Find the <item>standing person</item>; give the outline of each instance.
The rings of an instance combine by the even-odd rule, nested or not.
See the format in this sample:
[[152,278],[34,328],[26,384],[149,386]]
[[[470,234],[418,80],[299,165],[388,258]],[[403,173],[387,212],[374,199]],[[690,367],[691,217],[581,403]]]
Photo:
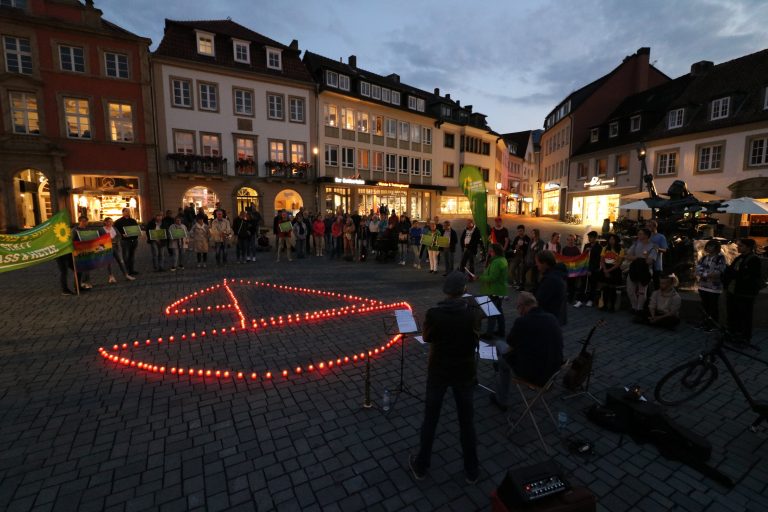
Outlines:
[[209,249],[210,232],[210,228],[205,222],[205,215],[197,215],[195,222],[190,231],[190,241],[192,249],[196,252],[197,268],[205,268],[207,265],[207,257]]
[[304,219],[303,212],[298,212],[293,223],[293,236],[295,241],[296,253],[297,259],[303,259],[305,256],[306,241],[308,237],[308,231]]
[[616,310],[617,289],[622,283],[622,275],[621,264],[624,258],[624,252],[618,235],[614,234],[609,234],[606,245],[601,254],[600,266],[601,276],[603,283],[603,305],[602,310],[612,312]]
[[452,389],[459,421],[460,439],[464,464],[465,481],[469,484],[475,484],[479,477],[479,466],[474,425],[474,392],[476,384],[476,366],[474,356],[478,340],[480,318],[477,309],[471,307],[462,297],[466,289],[466,276],[458,271],[449,275],[444,282],[443,290],[447,298],[426,312],[423,330],[424,340],[430,347],[427,374],[424,420],[421,427],[419,452],[409,457],[409,467],[414,478],[419,481],[425,478],[430,467],[433,443],[444,396],[448,387]]
[[379,215],[375,214],[369,219],[368,227],[369,241],[369,247],[374,255],[375,253],[376,243],[379,233],[380,219]]
[[353,261],[354,257],[354,249],[355,227],[354,223],[351,217],[347,217],[344,225],[343,232],[343,238],[344,256],[345,260],[349,261]]
[[[104,231],[110,235],[112,242],[112,246],[113,256],[126,280],[132,281],[136,278],[130,275],[126,266],[122,255],[121,242],[122,236],[117,231],[114,226],[113,219],[107,216],[104,220]],[[116,283],[117,281],[112,271],[111,264],[106,267],[109,275],[108,282],[111,283]]]
[[704,249],[704,255],[697,264],[695,270],[695,275],[698,282],[698,291],[704,311],[709,318],[705,318],[697,327],[709,332],[714,328],[719,319],[719,302],[723,289],[722,277],[726,267],[725,258],[721,251],[720,243],[713,239],[706,242]]
[[491,242],[499,244],[502,247],[504,256],[507,256],[512,247],[510,244],[510,237],[508,229],[502,225],[503,219],[498,215],[494,220],[494,226],[490,229],[489,238]]
[[[105,231],[99,228],[98,230],[88,226],[88,218],[82,214],[78,219],[78,223],[72,230],[72,236],[73,240],[82,240],[82,239],[79,233],[83,231],[98,231],[99,236],[103,235]],[[77,276],[78,283],[80,288],[86,290],[92,289],[92,285],[90,281],[90,271],[78,271],[75,265],[75,272]]]
[[[532,230],[532,237],[527,251],[526,252],[524,262],[523,281],[518,288],[519,291],[525,291],[526,289],[535,290],[538,284],[539,278],[538,269],[535,263],[535,258],[538,253],[544,249],[545,244],[543,240],[541,240],[540,231],[537,227]],[[527,277],[530,272],[530,287],[527,287]]]
[[663,255],[667,252],[668,244],[666,237],[662,234],[658,232],[658,223],[655,219],[648,222],[648,227],[651,233],[649,240],[656,246],[657,255],[653,265],[653,278],[654,288],[658,290],[659,284],[659,278],[662,274],[663,270]]
[[646,228],[640,228],[635,242],[626,253],[625,259],[629,261],[630,265],[626,283],[626,290],[633,312],[637,315],[642,315],[644,311],[648,295],[648,290],[652,277],[652,269],[657,256],[656,246],[650,240],[650,230]]
[[[577,285],[580,281],[580,277],[572,277],[568,276],[566,281],[567,285],[567,301],[577,307],[581,307],[582,303],[578,301],[578,305],[574,302],[575,300]],[[566,246],[562,248],[562,256],[570,257],[579,256],[582,254],[580,249],[575,245],[576,239],[574,235],[568,235],[566,241]]]
[[250,210],[248,213],[248,218],[251,236],[249,241],[248,254],[246,261],[256,261],[256,253],[258,250],[258,242],[260,234],[260,229],[263,219],[261,215],[256,208],[252,205]]
[[342,215],[337,215],[335,221],[332,225],[331,231],[332,237],[332,244],[333,248],[330,252],[331,258],[342,258],[343,244],[344,224]]
[[[184,218],[181,214],[174,219],[174,224],[168,229],[168,244],[171,255],[171,271],[176,271],[177,268],[183,270],[184,268],[184,260],[185,242],[187,241],[189,234],[187,227],[183,222]],[[183,232],[184,236],[183,238],[174,238],[170,235],[172,230],[179,230]]]
[[561,271],[556,268],[556,261],[554,253],[547,250],[538,253],[536,257],[536,263],[541,279],[537,288],[535,295],[538,304],[541,308],[555,316],[561,325],[567,324],[566,294],[566,278]]
[[288,215],[286,211],[281,211],[275,223],[275,233],[277,248],[277,252],[276,261],[279,263],[281,252],[285,251],[288,262],[292,262],[291,253],[291,242],[292,228],[290,228],[284,223],[289,223]]
[[325,245],[325,223],[323,218],[321,214],[318,214],[314,220],[312,224],[312,232],[314,240],[315,256],[323,256],[323,252]]
[[188,230],[194,225],[196,213],[194,203],[190,202],[183,210],[184,223]]
[[739,254],[726,269],[723,280],[726,287],[726,299],[728,322],[728,328],[734,335],[747,342],[751,342],[752,332],[754,302],[763,284],[761,273],[761,261],[755,253],[756,243],[753,239],[747,238],[738,241],[737,248]]
[[509,277],[513,285],[523,287],[525,283],[525,278],[526,270],[525,259],[531,243],[530,237],[526,234],[524,225],[518,225],[516,235],[505,254],[508,254],[510,259],[509,273]]
[[449,246],[444,250],[445,270],[444,277],[448,276],[454,269],[455,253],[458,242],[458,237],[456,231],[452,229],[450,221],[447,220],[443,222],[443,236],[448,237],[449,239]]
[[130,275],[133,276],[138,275],[135,269],[135,254],[138,243],[138,235],[128,235],[125,231],[125,226],[138,226],[138,222],[131,217],[131,213],[129,208],[122,209],[122,217],[115,222],[114,226],[121,237],[121,247],[123,259]]
[[325,228],[325,250],[328,252],[329,256],[333,257],[334,245],[333,246],[332,228],[335,221],[335,217],[332,212],[328,212],[323,220]]
[[503,411],[507,411],[511,372],[514,372],[515,376],[535,385],[544,386],[563,363],[563,337],[560,325],[556,317],[539,306],[535,297],[530,292],[522,292],[517,297],[516,308],[519,315],[516,319],[505,341],[498,340],[495,344],[499,358],[499,373],[496,393],[490,396],[490,402]]
[[556,254],[561,254],[562,246],[560,242],[561,236],[559,232],[554,232],[551,236],[551,240],[545,244],[545,249],[552,252]]
[[233,235],[233,231],[230,222],[225,216],[225,211],[219,207],[215,212],[215,218],[210,225],[210,237],[214,244],[215,257],[217,265],[227,265],[227,260],[228,245]]
[[420,260],[422,228],[417,220],[413,222],[409,231],[409,243],[413,257],[413,268],[421,269]]
[[251,234],[252,225],[249,221],[246,211],[241,211],[238,216],[234,221],[232,228],[236,239],[236,258],[238,263],[245,263],[248,256],[249,248],[251,240]]
[[465,228],[460,236],[460,240],[462,252],[462,257],[459,270],[469,270],[469,272],[474,273],[475,269],[475,260],[478,248],[481,243],[481,236],[479,231],[472,220],[468,220]]
[[484,272],[476,279],[480,280],[482,293],[489,296],[490,300],[499,311],[501,315],[488,317],[487,331],[480,336],[486,339],[492,339],[494,336],[503,338],[506,334],[506,325],[502,305],[504,299],[508,293],[508,263],[506,259],[501,244],[494,243],[489,246],[489,263]]
[[587,307],[591,307],[598,301],[598,293],[597,288],[600,275],[600,271],[601,257],[603,248],[598,241],[598,233],[595,231],[591,231],[587,234],[588,242],[584,245],[583,254],[589,253],[588,275],[580,279],[579,292],[580,296],[574,306],[580,308],[582,304]]
[[431,220],[428,225],[428,232],[426,233],[427,239],[431,242],[426,246],[428,254],[430,273],[436,273],[438,264],[439,247],[437,244],[437,239],[440,235],[435,222]]
[[411,223],[407,216],[403,213],[400,217],[397,226],[399,257],[399,264],[403,267],[406,263],[408,252],[409,238],[409,234],[411,227]]
[[159,213],[146,225],[147,237],[147,241],[150,246],[153,269],[156,272],[162,272],[163,270],[164,252],[166,248],[166,243],[168,241],[163,239],[153,240],[150,233],[152,231],[163,229],[163,216]]

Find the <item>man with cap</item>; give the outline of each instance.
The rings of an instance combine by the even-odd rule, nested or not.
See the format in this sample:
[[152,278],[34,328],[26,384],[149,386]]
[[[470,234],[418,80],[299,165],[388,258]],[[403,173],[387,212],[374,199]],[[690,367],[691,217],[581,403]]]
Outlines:
[[452,388],[459,420],[460,438],[464,462],[465,482],[475,484],[479,476],[479,468],[473,416],[474,412],[474,391],[476,384],[475,352],[478,342],[480,319],[479,311],[462,298],[466,288],[466,277],[462,272],[454,271],[446,278],[443,288],[447,298],[427,311],[423,327],[424,341],[430,345],[428,365],[424,420],[421,429],[419,453],[409,457],[409,467],[416,480],[422,480],[429,470],[433,443],[444,395],[448,387]]

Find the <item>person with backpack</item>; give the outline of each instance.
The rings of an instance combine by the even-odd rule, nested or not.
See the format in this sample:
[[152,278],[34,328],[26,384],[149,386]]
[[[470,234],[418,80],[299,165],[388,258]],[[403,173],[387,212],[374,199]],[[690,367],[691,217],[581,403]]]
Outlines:
[[737,241],[737,249],[739,254],[726,269],[723,278],[726,291],[727,321],[729,331],[743,341],[749,343],[752,336],[753,312],[755,299],[761,288],[765,287],[765,282],[762,278],[761,271],[762,266],[759,257],[755,254],[756,244],[755,240],[748,238]]
[[637,315],[643,315],[648,295],[649,284],[652,279],[652,271],[657,255],[657,250],[655,245],[650,240],[651,231],[646,228],[639,228],[636,241],[625,254],[625,259],[630,262],[628,275],[626,283],[626,290],[633,313]]

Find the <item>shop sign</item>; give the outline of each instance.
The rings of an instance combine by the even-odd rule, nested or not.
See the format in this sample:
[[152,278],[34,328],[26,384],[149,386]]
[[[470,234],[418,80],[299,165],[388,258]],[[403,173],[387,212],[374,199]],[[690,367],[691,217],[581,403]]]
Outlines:
[[533,201],[533,198],[528,197],[524,197],[526,198],[523,198],[523,202],[530,203],[534,202]]
[[602,179],[596,176],[593,176],[590,181],[584,183],[584,188],[588,188],[592,190],[601,190],[606,189],[616,184],[615,178],[607,179]]
[[384,187],[401,188],[409,188],[409,185],[407,184],[391,182],[378,182],[377,181],[376,186]]
[[334,180],[335,183],[343,184],[358,185],[364,185],[366,181],[362,179],[344,178],[335,177]]
[[555,190],[560,188],[560,185],[557,183],[551,182],[544,184],[544,190],[546,191]]

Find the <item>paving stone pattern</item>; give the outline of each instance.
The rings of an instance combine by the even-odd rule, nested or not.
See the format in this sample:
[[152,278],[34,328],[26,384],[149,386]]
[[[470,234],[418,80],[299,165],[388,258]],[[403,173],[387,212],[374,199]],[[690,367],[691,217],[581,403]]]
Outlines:
[[[149,374],[109,363],[97,354],[97,347],[235,324],[229,312],[166,317],[162,308],[184,295],[227,279],[249,279],[336,291],[389,301],[408,300],[419,318],[441,298],[442,276],[390,263],[349,263],[314,257],[275,264],[272,254],[261,254],[255,263],[160,273],[149,272],[149,253],[142,244],[138,280],[108,286],[104,270],[92,272],[94,289],[77,297],[59,296],[57,268],[52,264],[0,275],[0,330],[0,510],[40,510],[210,510],[488,510],[489,498],[508,468],[546,459],[529,422],[508,438],[506,417],[488,403],[488,392],[478,387],[475,410],[482,474],[477,486],[465,485],[454,403],[446,396],[429,477],[416,483],[407,470],[407,455],[417,449],[426,372],[426,347],[407,339],[405,381],[415,396],[400,394],[387,414],[378,408],[364,409],[364,365],[360,363],[273,381],[246,382]],[[733,490],[725,489],[692,469],[661,457],[655,447],[625,441],[588,423],[582,411],[591,403],[584,397],[562,402],[559,386],[549,397],[555,411],[566,411],[570,421],[562,436],[542,417],[543,432],[573,482],[588,486],[599,498],[601,511],[756,511],[768,509],[768,432],[750,433],[745,429],[755,417],[721,364],[721,375],[713,387],[692,403],[668,410],[670,415],[714,443],[712,464],[739,482]],[[158,364],[205,365],[247,370],[278,369],[353,353],[386,343],[384,319],[393,317],[389,312],[216,337],[126,351]],[[633,324],[624,312],[604,315],[608,323],[593,339],[597,352],[592,390],[600,397],[609,386],[637,383],[650,392],[667,369],[693,356],[705,343],[702,333],[684,325],[672,334]],[[252,288],[237,291],[247,319],[321,309],[346,304],[339,300]],[[399,344],[372,360],[373,399],[379,402],[384,388],[397,389],[400,376]],[[578,342],[602,315],[594,309],[570,309],[566,337],[566,355],[578,353]],[[765,366],[735,355],[735,365],[756,397],[765,397],[768,389]],[[588,460],[568,453],[566,439],[592,440],[597,452]],[[493,388],[495,375],[491,363],[480,362],[479,381]],[[196,298],[200,307],[230,302],[224,294]],[[509,328],[515,315],[511,300],[504,303]],[[760,329],[756,342],[766,347],[768,332]]]

